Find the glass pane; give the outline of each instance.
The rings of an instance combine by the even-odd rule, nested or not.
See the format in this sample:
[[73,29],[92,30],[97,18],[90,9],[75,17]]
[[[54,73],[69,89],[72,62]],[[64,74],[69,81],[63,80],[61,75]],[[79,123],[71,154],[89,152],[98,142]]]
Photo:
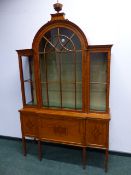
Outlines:
[[72,38],[72,42],[76,44],[75,45],[76,50],[81,50],[81,43],[79,39],[75,34]]
[[69,39],[72,35],[74,33],[70,30],[66,28],[60,27],[60,35],[63,35],[68,37]]
[[31,83],[29,82],[24,82],[25,96],[26,100],[26,104],[30,105],[34,104],[32,97],[33,97]]
[[57,57],[55,52],[49,52],[51,53],[41,54],[39,55],[40,61],[40,68],[41,78],[41,82],[47,82],[45,81],[52,82],[59,82],[59,58]]
[[82,53],[80,52],[76,52],[76,82],[80,82],[78,83],[82,82]]
[[61,78],[62,82],[71,82],[69,83],[75,82],[75,63],[74,61],[75,55],[76,54],[72,53],[66,52],[68,53],[62,53],[60,54],[61,62]]
[[44,54],[40,54],[39,56],[40,62],[40,70],[41,78],[41,82],[46,82],[46,66]]
[[76,109],[80,109],[78,110],[82,109],[82,84],[80,83],[76,83]]
[[107,74],[106,76],[107,68],[107,54],[105,53],[91,53],[90,58],[91,58],[90,62],[91,60],[90,67],[91,71],[90,72],[90,81],[93,82],[106,82],[106,80]]
[[107,70],[107,53],[101,53],[97,52],[99,53],[91,53],[90,56],[90,110],[93,111],[106,111],[106,88]]
[[40,43],[39,46],[39,52],[44,52],[44,47],[46,43],[46,40],[43,38],[42,38]]
[[48,101],[48,95],[47,90],[48,84],[45,83],[47,82],[43,82],[41,83],[42,91],[42,98],[44,106],[47,107],[49,106]]
[[[43,105],[46,107],[55,107],[60,105],[60,83],[59,66],[59,58],[57,57],[55,52],[48,52],[50,53],[40,54],[39,59],[40,57],[40,71],[41,75],[42,93]],[[54,90],[53,92],[53,88],[54,86]],[[58,102],[57,100],[58,98]]]
[[33,57],[31,57],[23,56],[22,58],[22,62],[23,76],[24,82],[25,96],[26,104],[31,105],[35,105],[36,103],[36,90],[35,86],[34,73],[34,66]]
[[47,76],[49,83],[50,81],[53,82],[51,81],[55,82],[53,81],[59,82],[60,77],[59,76],[59,68],[60,70],[59,65],[59,58],[57,57],[55,52],[51,52],[47,54],[44,55],[46,56],[45,59],[47,67]]
[[93,111],[105,111],[106,109],[106,85],[102,84],[90,84],[90,110]]
[[58,34],[58,28],[54,28],[49,31],[44,35],[50,42],[54,44],[53,42],[53,38],[57,36]]
[[75,109],[75,88],[74,84],[64,83],[62,85],[62,107],[64,108]]
[[23,72],[23,76],[24,82],[26,80],[30,80],[31,79],[31,75],[32,63],[32,59],[29,60],[29,57],[23,56],[22,59],[22,64]]
[[49,102],[49,107],[60,107],[61,106],[60,99],[61,101],[60,96],[60,87],[59,83],[49,83],[48,86]]

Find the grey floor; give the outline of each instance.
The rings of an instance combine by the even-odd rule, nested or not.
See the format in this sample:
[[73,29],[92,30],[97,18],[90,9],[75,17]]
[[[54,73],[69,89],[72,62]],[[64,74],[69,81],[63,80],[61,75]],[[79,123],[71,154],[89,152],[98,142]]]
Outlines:
[[111,154],[109,156],[109,162],[108,171],[106,174],[104,171],[104,154],[103,152],[94,150],[95,151],[89,150],[87,152],[87,165],[85,170],[83,170],[82,166],[81,153],[81,149],[79,148],[74,147],[57,145],[53,144],[43,144],[42,146],[43,152],[43,156],[42,161],[39,161],[37,155],[37,145],[35,142],[31,142],[31,141],[27,143],[28,147],[28,153],[26,157],[23,156],[22,151],[22,144],[20,140],[12,140],[0,138],[0,175],[105,175],[131,175],[131,157],[129,156],[123,156]]

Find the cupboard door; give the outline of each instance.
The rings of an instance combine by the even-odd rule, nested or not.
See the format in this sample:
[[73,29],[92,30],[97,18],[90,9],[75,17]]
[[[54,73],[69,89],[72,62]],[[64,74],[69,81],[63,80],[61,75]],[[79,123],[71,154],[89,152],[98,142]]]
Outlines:
[[96,119],[87,119],[86,124],[86,142],[87,146],[96,147],[100,147],[107,148],[108,146],[108,128],[109,122],[108,120]]
[[21,120],[22,134],[25,136],[38,137],[38,121],[37,117],[33,114],[34,115],[30,114],[21,114]]
[[83,141],[83,126],[82,128],[83,123],[82,120],[76,119],[75,120],[66,118],[62,118],[52,117],[48,116],[47,118],[41,118],[40,125],[40,137],[41,139],[55,142],[59,142],[64,143],[81,145]]

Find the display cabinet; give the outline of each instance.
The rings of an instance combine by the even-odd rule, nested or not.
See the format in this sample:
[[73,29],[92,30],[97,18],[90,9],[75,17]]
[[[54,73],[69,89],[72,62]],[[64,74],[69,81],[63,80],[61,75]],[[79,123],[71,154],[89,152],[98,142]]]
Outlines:
[[59,13],[62,4],[56,3],[54,6],[57,13],[51,15],[51,20],[39,29],[34,38],[32,45],[32,49],[17,50],[19,62],[23,108],[19,110],[21,123],[22,136],[24,155],[26,155],[26,137],[32,137],[38,141],[38,153],[40,160],[42,156],[41,142],[51,142],[82,147],[83,152],[83,165],[85,168],[86,162],[86,150],[88,147],[101,149],[105,150],[105,170],[107,170],[109,139],[109,123],[110,119],[109,106],[109,95],[110,73],[111,45],[89,45],[86,37],[80,28],[75,24],[65,19],[65,13]]

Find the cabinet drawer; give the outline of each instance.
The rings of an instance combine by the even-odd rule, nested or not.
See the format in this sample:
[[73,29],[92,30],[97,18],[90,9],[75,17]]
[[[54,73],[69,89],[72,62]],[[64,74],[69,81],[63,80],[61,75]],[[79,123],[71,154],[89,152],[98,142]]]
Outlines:
[[82,143],[83,141],[83,133],[82,120],[75,120],[66,118],[61,119],[56,117],[47,117],[49,118],[45,118],[41,119],[40,130],[39,132],[40,136],[41,139],[48,140],[56,142],[68,143],[73,144],[78,144],[78,145]]
[[38,136],[38,121],[37,117],[33,114],[34,115],[30,114],[21,114],[21,123],[22,131],[23,135],[28,136]]
[[86,142],[87,146],[101,147],[106,148],[108,147],[108,131],[109,121],[103,120],[94,119],[90,119],[86,121]]

